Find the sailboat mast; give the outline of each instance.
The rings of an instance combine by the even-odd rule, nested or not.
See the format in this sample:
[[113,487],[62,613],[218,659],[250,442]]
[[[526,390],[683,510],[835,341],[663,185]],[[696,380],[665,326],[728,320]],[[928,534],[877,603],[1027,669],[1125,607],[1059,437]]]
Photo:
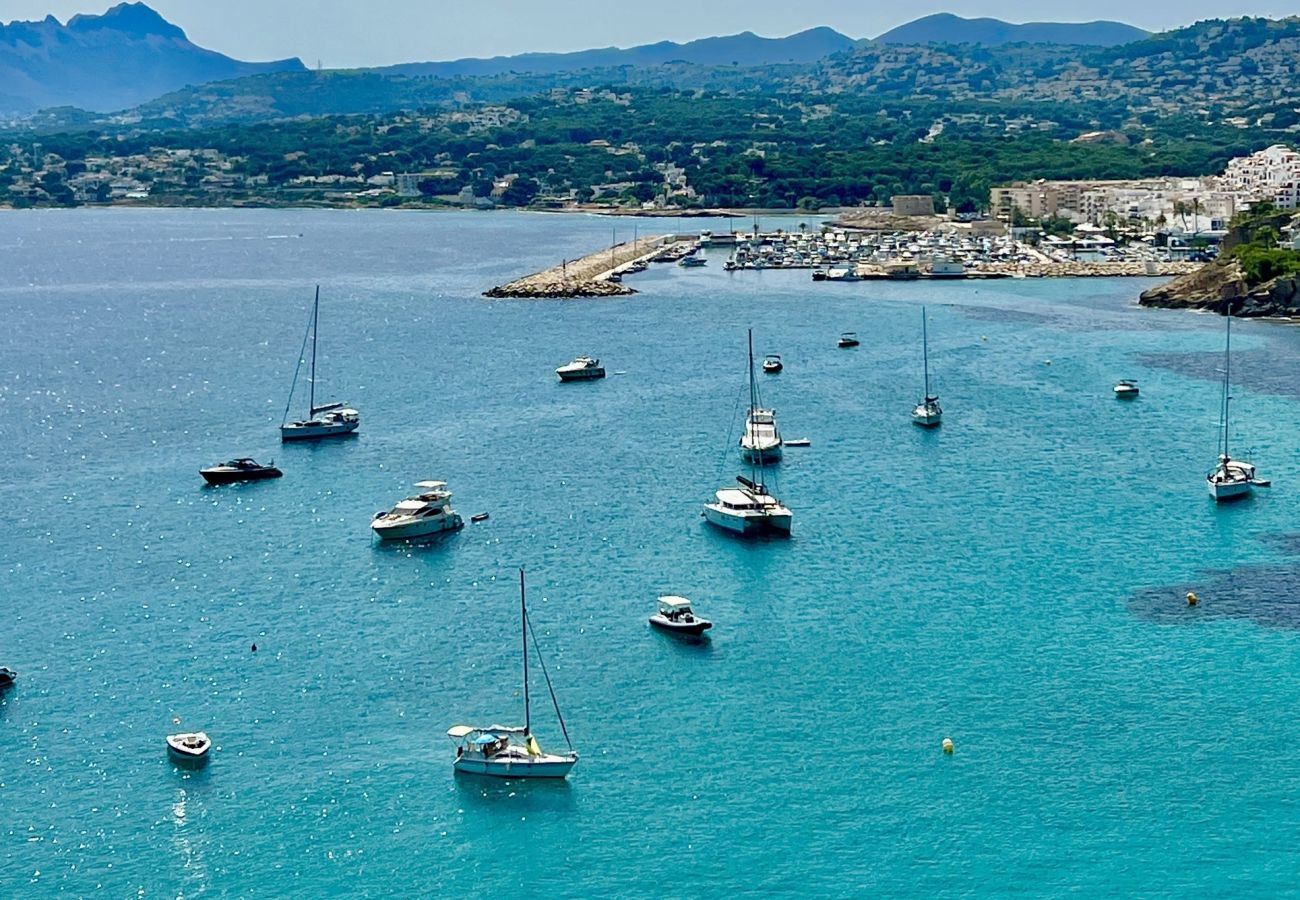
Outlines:
[[928,336],[925,307],[923,306],[922,310],[923,324],[923,356],[925,401],[928,401],[930,397],[930,386],[928,370]]
[[755,379],[752,333],[752,327],[748,331],[748,369],[750,398],[749,407],[749,412],[746,418],[746,437],[754,443],[749,454],[750,459],[751,481],[758,484],[758,472],[753,460],[755,451],[761,458],[762,450],[758,445],[758,441],[753,426],[754,412],[757,406],[757,391]]
[[314,395],[316,376],[317,337],[318,325],[320,287],[317,284],[315,296],[312,324],[312,352],[309,395],[309,419],[315,417],[315,408]]
[[1229,422],[1230,392],[1230,352],[1231,330],[1231,312],[1229,307],[1226,328],[1225,353],[1225,376],[1223,402],[1223,446],[1222,455],[1227,460],[1229,453]]
[[531,734],[530,721],[529,680],[528,655],[528,632],[525,593],[525,578],[524,569],[520,568],[521,632],[523,642],[523,674],[525,713],[525,723],[524,732],[526,737]]

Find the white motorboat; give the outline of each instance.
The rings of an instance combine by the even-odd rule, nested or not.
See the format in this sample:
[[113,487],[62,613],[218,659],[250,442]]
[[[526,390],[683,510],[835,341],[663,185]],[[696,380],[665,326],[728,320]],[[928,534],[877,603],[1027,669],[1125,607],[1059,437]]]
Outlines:
[[703,514],[708,523],[740,535],[753,535],[767,533],[781,535],[789,535],[792,523],[792,512],[769,494],[766,485],[737,475],[738,488],[725,488],[716,492],[714,502],[705,504]]
[[1225,345],[1225,371],[1221,402],[1221,420],[1220,451],[1216,466],[1206,474],[1207,487],[1211,496],[1217,501],[1238,499],[1251,494],[1255,485],[1264,483],[1257,480],[1255,466],[1247,462],[1230,458],[1229,450],[1229,413],[1231,397],[1230,390],[1230,356],[1231,312],[1230,308],[1227,318]]
[[783,363],[779,354],[769,354],[764,359],[761,365],[763,372],[767,374],[775,374],[780,373],[783,369]]
[[914,407],[911,414],[913,423],[923,427],[934,427],[941,424],[942,416],[942,410],[938,401],[938,397],[931,392],[928,364],[928,333],[925,307],[922,307],[923,333],[924,396],[922,401]]
[[422,493],[404,499],[389,511],[376,514],[371,523],[372,530],[384,540],[411,540],[461,528],[464,524],[462,517],[451,507],[451,492],[446,489],[446,483],[441,481],[423,481],[414,484]]
[[1119,399],[1134,399],[1138,397],[1140,392],[1138,385],[1132,380],[1125,379],[1119,381],[1113,388],[1114,395]]
[[701,636],[705,630],[712,629],[712,622],[694,615],[690,601],[683,597],[670,595],[658,597],[658,611],[648,619],[651,625],[669,633],[688,636]]
[[[342,436],[353,433],[359,428],[360,422],[359,412],[343,403],[335,402],[318,405],[315,398],[317,375],[317,345],[320,289],[317,285],[313,310],[295,371],[294,378],[281,427],[281,438],[284,442]],[[303,363],[308,339],[311,344],[308,414],[305,418],[288,422],[294,394]]]
[[206,759],[212,747],[212,740],[202,731],[191,733],[180,733],[167,736],[166,741],[169,753],[178,760],[185,762],[198,762]]
[[555,372],[562,382],[588,380],[606,378],[606,372],[598,359],[582,356],[569,363],[557,368]]
[[525,723],[522,727],[493,725],[484,727],[457,724],[446,733],[458,745],[453,769],[457,772],[508,778],[564,778],[578,761],[578,755],[573,749],[544,662],[541,666],[562,732],[569,747],[568,753],[552,754],[543,751],[531,729],[528,652],[529,638],[532,632],[526,608],[524,574],[520,569],[520,601],[523,648],[523,691]]

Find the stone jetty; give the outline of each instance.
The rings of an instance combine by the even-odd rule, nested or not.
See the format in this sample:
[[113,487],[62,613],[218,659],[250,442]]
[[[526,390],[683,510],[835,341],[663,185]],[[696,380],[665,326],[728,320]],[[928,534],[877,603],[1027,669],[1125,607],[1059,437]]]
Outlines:
[[676,241],[676,235],[641,238],[598,251],[576,260],[565,260],[558,266],[532,274],[486,291],[484,295],[491,298],[572,298],[626,296],[637,292],[619,283],[622,273],[642,263],[647,263]]

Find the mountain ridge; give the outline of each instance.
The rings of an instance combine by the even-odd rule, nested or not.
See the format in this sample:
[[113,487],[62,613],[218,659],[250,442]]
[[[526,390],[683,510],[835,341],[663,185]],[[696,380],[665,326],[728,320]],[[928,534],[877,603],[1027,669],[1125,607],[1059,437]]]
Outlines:
[[1035,22],[1016,24],[993,18],[965,18],[949,13],[938,13],[907,22],[875,38],[877,43],[912,45],[945,44],[975,44],[988,47],[1001,46],[1012,43],[1048,44],[1107,47],[1145,39],[1151,34],[1135,26],[1115,21],[1103,20],[1081,23]]

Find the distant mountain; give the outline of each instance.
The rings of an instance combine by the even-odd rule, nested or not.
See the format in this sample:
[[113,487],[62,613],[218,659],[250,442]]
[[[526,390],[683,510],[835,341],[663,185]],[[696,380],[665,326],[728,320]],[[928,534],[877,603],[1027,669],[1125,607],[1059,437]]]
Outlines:
[[682,44],[668,41],[622,49],[613,47],[566,53],[530,53],[514,56],[397,65],[374,70],[385,74],[440,77],[487,76],[510,73],[549,74],[590,69],[639,68],[679,63],[707,66],[735,66],[746,67],[792,63],[810,63],[855,46],[858,42],[827,27],[819,27],[781,38],[766,38],[747,32],[729,36],[705,38]]
[[16,21],[0,27],[0,113],[23,113],[54,106],[74,106],[89,110],[106,111],[132,106],[184,86],[277,71],[303,71],[306,67],[297,59],[248,64],[191,44],[183,31],[142,3],[121,3],[101,15],[77,15],[64,25],[52,16],[38,22]]
[[908,45],[947,44],[975,44],[985,46],[1000,46],[1012,43],[1028,43],[1108,47],[1146,39],[1150,33],[1133,26],[1113,21],[1097,21],[1085,23],[1036,23],[1014,24],[991,18],[969,19],[946,13],[927,16],[900,26],[876,38],[880,43]]

